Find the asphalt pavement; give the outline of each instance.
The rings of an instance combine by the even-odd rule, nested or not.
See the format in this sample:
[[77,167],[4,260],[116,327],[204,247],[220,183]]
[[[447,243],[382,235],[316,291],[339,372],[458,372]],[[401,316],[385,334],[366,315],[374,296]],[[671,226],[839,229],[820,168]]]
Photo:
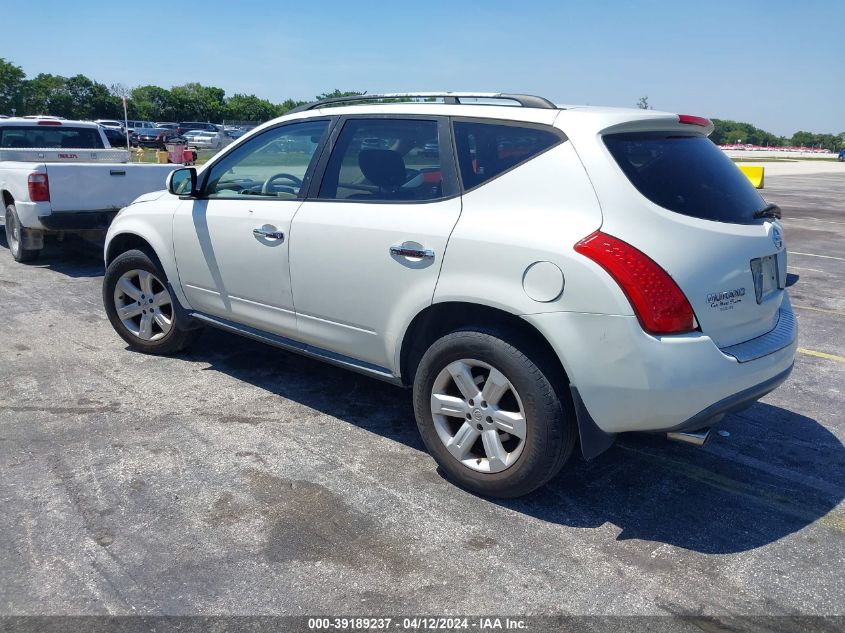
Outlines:
[[790,272],[800,278],[790,291],[800,327],[800,351],[789,382],[749,409],[725,419],[713,441],[700,450],[646,435],[622,436],[613,448],[591,463],[577,459],[549,484],[526,498],[501,503],[473,496],[443,480],[417,435],[408,391],[221,332],[207,331],[190,353],[165,359],[130,352],[106,320],[101,301],[102,262],[97,249],[81,242],[51,243],[35,265],[16,265],[0,237],[0,543],[0,614],[484,614],[843,614],[845,610],[845,418],[842,393],[845,374],[845,163],[838,171],[767,176],[764,197],[782,206]]

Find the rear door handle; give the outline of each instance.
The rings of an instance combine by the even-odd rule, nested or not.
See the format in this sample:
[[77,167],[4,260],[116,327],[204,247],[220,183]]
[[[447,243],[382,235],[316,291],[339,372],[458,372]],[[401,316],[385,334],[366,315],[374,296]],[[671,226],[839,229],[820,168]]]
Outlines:
[[284,240],[284,233],[281,231],[275,231],[262,228],[258,227],[253,229],[253,234],[260,237],[271,239]]
[[400,245],[395,245],[390,247],[390,254],[396,256],[400,256],[418,258],[434,258],[435,254],[433,250],[429,249],[418,249],[410,248]]

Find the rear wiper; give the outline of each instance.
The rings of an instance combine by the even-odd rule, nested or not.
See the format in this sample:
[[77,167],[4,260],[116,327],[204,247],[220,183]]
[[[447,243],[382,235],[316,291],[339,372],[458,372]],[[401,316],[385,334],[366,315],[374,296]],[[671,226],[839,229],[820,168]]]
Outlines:
[[782,215],[780,207],[775,204],[768,204],[767,206],[753,214],[753,219],[766,218],[772,218],[781,219]]

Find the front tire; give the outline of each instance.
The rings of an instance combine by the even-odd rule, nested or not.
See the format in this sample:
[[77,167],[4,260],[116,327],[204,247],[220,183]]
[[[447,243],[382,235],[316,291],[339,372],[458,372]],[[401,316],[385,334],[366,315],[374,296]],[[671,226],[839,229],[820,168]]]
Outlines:
[[20,263],[30,262],[36,259],[40,253],[40,249],[27,249],[23,248],[23,228],[17,213],[15,205],[12,203],[6,206],[5,215],[5,234],[7,243],[14,260]]
[[166,276],[160,266],[141,250],[130,250],[116,257],[106,270],[103,283],[103,301],[109,320],[116,331],[132,348],[144,353],[161,355],[172,354],[183,350],[195,340],[202,330],[187,321],[187,317],[178,305],[176,298],[172,296]]
[[554,387],[551,364],[544,361],[543,353],[527,342],[513,343],[501,331],[456,331],[437,340],[422,357],[414,380],[414,406],[418,427],[426,447],[450,479],[463,488],[485,496],[511,498],[525,495],[539,487],[556,475],[572,453],[577,435],[571,404],[561,399]]

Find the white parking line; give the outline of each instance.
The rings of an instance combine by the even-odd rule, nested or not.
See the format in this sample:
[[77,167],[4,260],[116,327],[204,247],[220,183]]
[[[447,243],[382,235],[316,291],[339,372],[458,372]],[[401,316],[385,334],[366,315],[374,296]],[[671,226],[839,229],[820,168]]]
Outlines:
[[819,270],[821,269],[808,268],[792,266],[788,266],[788,270],[793,270],[810,271],[823,273],[825,271]]
[[821,258],[830,259],[841,261],[845,261],[845,258],[833,256],[816,254],[807,253],[794,251],[788,251],[788,254],[793,255],[799,255],[815,257]]
[[801,220],[809,220],[832,224],[845,225],[845,222],[832,221],[818,218],[810,217],[796,217],[792,218],[785,218],[787,219],[796,221]]
[[823,313],[836,315],[841,316],[845,316],[845,312],[833,310],[824,309],[808,306],[797,304],[793,304],[793,308],[813,311]]

